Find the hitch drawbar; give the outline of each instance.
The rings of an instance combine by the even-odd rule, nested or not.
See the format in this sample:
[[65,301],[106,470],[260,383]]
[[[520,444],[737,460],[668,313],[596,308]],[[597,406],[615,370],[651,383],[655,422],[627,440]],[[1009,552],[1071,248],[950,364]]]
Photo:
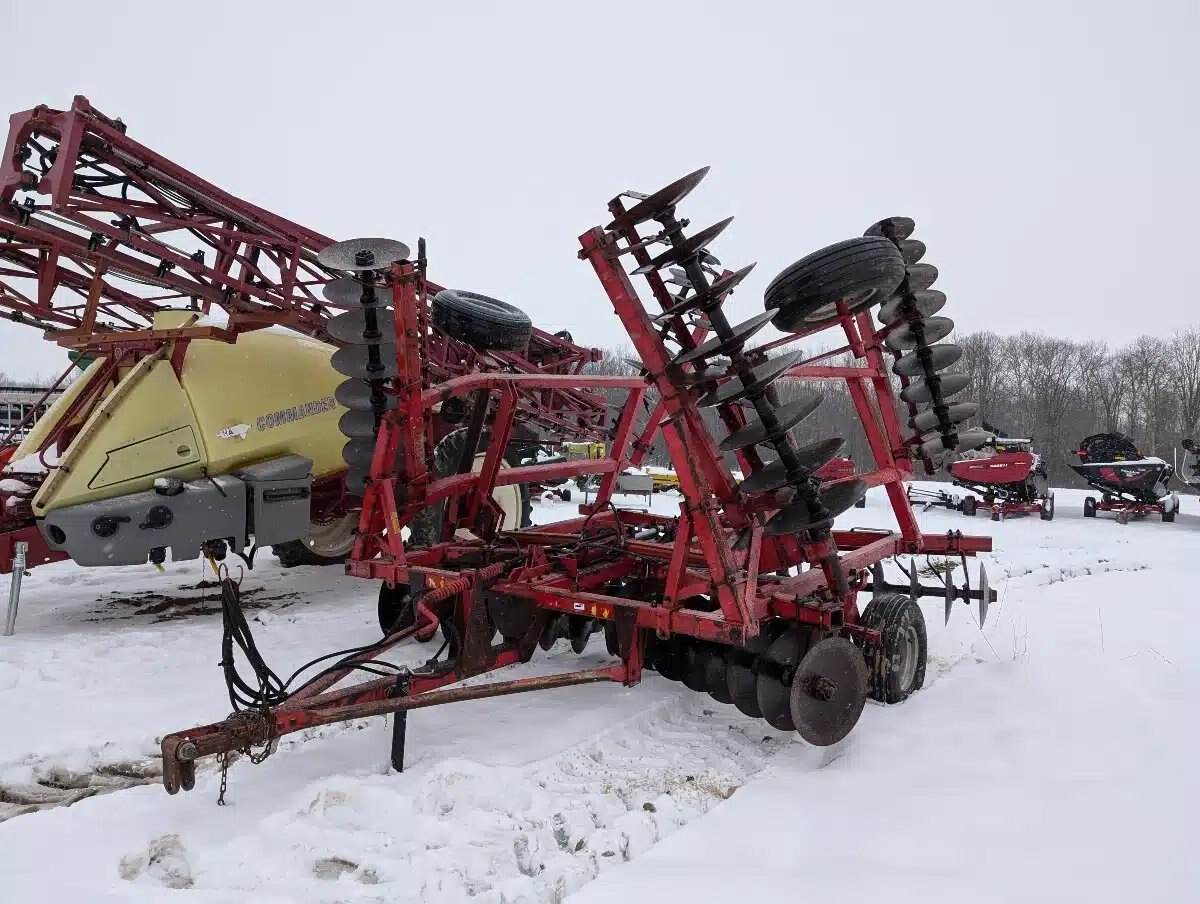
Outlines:
[[882,561],[875,563],[871,568],[872,580],[862,589],[872,592],[891,592],[906,593],[914,599],[931,596],[943,597],[945,604],[945,623],[948,624],[953,603],[959,599],[968,604],[970,600],[977,600],[979,604],[979,624],[981,629],[985,623],[989,605],[997,600],[997,592],[991,588],[985,566],[980,563],[977,585],[972,589],[964,560],[964,580],[962,586],[955,586],[948,568],[944,575],[942,584],[929,586],[921,584],[916,561],[914,556],[907,569],[896,560],[897,566],[909,576],[908,585],[890,583],[885,580]]

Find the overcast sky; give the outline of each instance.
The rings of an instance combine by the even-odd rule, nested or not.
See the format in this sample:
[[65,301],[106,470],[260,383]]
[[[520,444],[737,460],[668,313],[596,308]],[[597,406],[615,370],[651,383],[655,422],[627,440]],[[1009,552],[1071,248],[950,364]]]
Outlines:
[[[44,103],[62,109],[79,93],[129,126],[129,134],[221,186],[337,239],[372,234],[429,242],[432,276],[443,284],[489,293],[524,307],[542,328],[572,330],[577,340],[605,347],[625,338],[591,270],[575,258],[579,233],[605,220],[605,202],[623,189],[652,190],[704,164],[713,170],[684,208],[697,227],[734,213],[737,218],[713,249],[726,265],[760,264],[729,305],[737,319],[761,311],[761,290],[787,263],[889,215],[913,216],[960,330],[1037,331],[1122,342],[1142,331],[1162,335],[1198,324],[1195,279],[1200,143],[1198,119],[1200,4],[1192,2],[782,2],[422,3],[16,3],[0,0],[6,74],[0,81],[0,111],[10,113]],[[0,324],[0,371],[23,376],[59,370],[63,354],[33,330]]]

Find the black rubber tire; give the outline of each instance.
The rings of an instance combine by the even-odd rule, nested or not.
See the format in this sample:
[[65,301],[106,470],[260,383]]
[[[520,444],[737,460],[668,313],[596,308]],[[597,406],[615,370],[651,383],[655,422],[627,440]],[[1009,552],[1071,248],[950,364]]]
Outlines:
[[[416,547],[435,545],[439,541],[446,504],[444,500],[426,508],[416,515],[410,523],[408,545]],[[440,478],[455,473],[463,453],[467,431],[465,427],[449,433],[438,442],[434,450],[434,478]],[[531,524],[532,506],[528,487],[522,483],[519,487],[521,503],[520,527],[524,528]],[[511,466],[519,463],[519,453],[506,453],[506,459]]]
[[1166,509],[1162,514],[1161,520],[1165,523],[1173,523],[1175,520],[1176,512],[1175,508],[1168,511]]
[[[864,626],[879,630],[882,636],[879,643],[869,642],[863,643],[863,650],[870,674],[869,695],[872,699],[888,704],[902,702],[923,686],[927,663],[927,631],[922,611],[909,595],[901,593],[875,594],[862,613],[861,622]],[[902,657],[908,650],[909,639],[915,639],[917,662],[906,686]]]
[[964,516],[973,517],[975,516],[977,508],[977,500],[972,496],[965,496],[961,503],[961,511]]
[[785,332],[798,332],[827,322],[837,316],[833,304],[844,299],[852,312],[886,300],[898,288],[905,275],[905,266],[901,253],[891,241],[880,237],[859,237],[828,246],[796,262],[776,276],[765,292],[766,309],[779,309],[771,324]]
[[[273,544],[270,551],[284,569],[300,566],[326,566],[340,564],[346,560],[353,548],[353,534],[348,537],[349,543],[344,546],[344,551],[339,551],[331,555],[323,555],[315,549],[304,539]],[[349,520],[357,528],[357,517]]]
[[1042,521],[1052,521],[1054,517],[1055,509],[1054,495],[1050,495],[1043,501],[1039,516]]
[[527,348],[532,335],[532,321],[525,312],[506,302],[468,291],[444,289],[435,296],[431,305],[431,315],[433,323],[453,338],[478,348],[502,351],[521,351]]
[[1086,518],[1092,518],[1096,517],[1096,502],[1095,497],[1085,497],[1083,509],[1083,516]]

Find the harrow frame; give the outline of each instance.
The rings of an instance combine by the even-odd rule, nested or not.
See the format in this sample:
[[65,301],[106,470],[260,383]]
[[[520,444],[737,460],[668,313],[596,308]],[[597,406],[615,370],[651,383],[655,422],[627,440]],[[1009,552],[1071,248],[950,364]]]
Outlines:
[[[910,583],[897,588],[883,581],[882,562],[899,555],[969,556],[992,550],[990,537],[922,533],[903,487],[920,440],[903,431],[881,342],[890,328],[874,329],[868,311],[851,312],[841,301],[833,321],[799,333],[797,337],[836,325],[862,366],[826,366],[821,355],[787,369],[789,379],[840,381],[847,387],[875,458],[876,468],[852,478],[886,490],[900,530],[812,530],[791,534],[768,533],[763,520],[789,502],[782,493],[741,494],[698,410],[691,368],[678,366],[664,344],[668,338],[687,352],[705,340],[709,324],[688,324],[645,250],[654,241],[683,245],[682,224],[673,219],[674,201],[661,213],[671,235],[641,238],[620,195],[609,204],[619,230],[596,227],[580,235],[580,257],[591,265],[642,360],[645,374],[637,378],[493,373],[462,374],[432,386],[420,365],[424,338],[418,313],[426,289],[422,268],[404,260],[390,267],[399,372],[389,389],[399,404],[381,413],[355,547],[346,572],[408,591],[411,615],[359,658],[347,659],[290,695],[284,703],[166,736],[162,743],[165,788],[171,793],[194,787],[197,758],[265,744],[310,726],[387,713],[397,714],[391,763],[402,769],[406,711],[423,706],[598,681],[639,682],[652,644],[680,641],[737,649],[758,636],[766,619],[876,642],[881,633],[862,623],[857,596],[864,589],[905,593],[980,600],[981,612],[994,595],[986,586],[920,588],[913,566]],[[517,418],[522,395],[568,385],[587,390],[620,389],[629,393],[603,457],[504,468],[503,449]],[[607,668],[449,689],[448,684],[528,660],[562,617],[604,626],[608,647],[620,661]],[[517,530],[500,530],[492,492],[498,485],[544,483],[587,474],[601,476],[595,498],[574,519]],[[677,516],[617,509],[611,502],[620,470],[641,461],[655,435],[663,438],[679,479],[683,498]],[[355,668],[412,638],[428,639],[441,626],[451,644],[452,658],[335,690]],[[474,402],[465,455],[456,474],[432,474],[432,406],[468,395]],[[444,500],[447,506],[440,543],[406,550],[400,532],[420,510]],[[650,314],[621,262],[627,254],[643,274],[662,313]],[[718,413],[730,432],[746,426],[746,414],[738,405],[722,404]],[[764,467],[756,448],[736,452],[744,474]],[[660,398],[640,430],[635,420],[651,385]],[[480,468],[470,471],[476,449],[484,455]],[[478,449],[485,428],[491,441]]]

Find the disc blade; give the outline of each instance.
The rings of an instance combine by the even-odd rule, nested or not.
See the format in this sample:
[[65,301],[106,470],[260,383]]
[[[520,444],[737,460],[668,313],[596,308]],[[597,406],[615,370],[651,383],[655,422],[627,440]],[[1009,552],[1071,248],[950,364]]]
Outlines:
[[[322,290],[323,297],[334,306],[353,309],[363,306],[362,300],[364,283],[352,277],[341,277],[325,284]],[[371,283],[376,303],[381,305],[390,304],[392,297],[391,289],[377,283]]]
[[[914,310],[921,317],[930,317],[942,309],[946,303],[946,294],[938,290],[927,289],[895,295],[881,306],[878,316],[880,322],[889,325],[903,318],[907,311]],[[910,302],[912,307],[907,307]]]
[[372,438],[377,435],[377,428],[376,417],[374,411],[351,410],[344,413],[339,420],[338,426],[341,433],[349,438],[356,439]]
[[339,384],[335,391],[335,399],[340,406],[353,410],[362,411],[373,411],[378,407],[382,410],[389,410],[398,407],[398,400],[395,396],[383,394],[376,401],[372,401],[372,386],[358,379],[351,379]]
[[906,239],[899,242],[899,248],[902,256],[906,264],[914,264],[920,261],[925,254],[927,250],[925,243],[916,239]]
[[347,346],[334,353],[330,363],[335,371],[346,376],[361,379],[382,380],[394,378],[398,372],[398,364],[394,353],[389,354],[385,353],[391,346],[380,347],[379,361],[372,363],[369,358],[369,346]]
[[742,713],[755,719],[763,716],[757,701],[757,680],[760,658],[784,628],[780,620],[776,619],[761,624],[759,634],[745,643],[745,645],[732,651],[726,672],[729,695],[734,706]]
[[364,470],[369,470],[374,453],[376,442],[374,438],[351,440],[343,446],[342,455],[343,460],[353,469]]
[[711,654],[706,645],[694,641],[687,644],[683,652],[684,668],[682,678],[683,685],[692,691],[703,692],[707,690],[707,660]]
[[357,238],[335,243],[327,247],[318,254],[317,261],[321,266],[331,269],[355,272],[385,268],[396,262],[407,259],[410,252],[408,246],[399,241],[383,238]]
[[859,499],[864,497],[869,487],[863,480],[851,480],[829,486],[820,491],[820,503],[825,512],[813,512],[806,501],[795,501],[778,512],[764,524],[764,533],[770,535],[788,535],[810,530],[817,530],[830,526],[838,515],[852,507]]
[[725,276],[719,278],[712,283],[707,290],[702,291],[695,297],[700,307],[709,308],[716,305],[754,270],[756,263],[751,264]]
[[923,374],[927,377],[953,365],[962,357],[962,348],[955,345],[943,344],[909,352],[897,360],[893,366],[893,372],[900,376],[914,377]]
[[765,327],[770,321],[775,312],[765,312],[731,327],[731,335],[725,338],[715,336],[693,349],[681,354],[670,362],[677,366],[693,361],[719,355],[726,355],[731,351],[739,349],[755,334]]
[[937,375],[933,379],[915,382],[904,388],[900,394],[901,400],[907,403],[920,404],[933,402],[931,388],[936,385],[940,390],[943,399],[947,399],[967,388],[970,383],[970,375],[957,373]]
[[789,695],[789,713],[796,730],[805,741],[816,746],[829,746],[843,739],[854,727],[862,714],[869,692],[869,671],[861,650],[847,638],[828,637],[812,645],[799,664]]
[[531,628],[538,610],[535,604],[531,601],[516,597],[489,594],[492,598],[487,601],[487,611],[494,627],[507,641],[515,641],[524,638]]
[[[395,345],[395,315],[390,309],[379,307],[370,309],[350,310],[336,316],[327,323],[327,331],[333,339],[343,343],[357,345]],[[373,331],[368,329],[369,315],[374,317],[375,323]]]
[[638,202],[626,212],[617,217],[605,227],[607,231],[622,231],[654,218],[674,207],[696,187],[708,173],[710,167],[703,167],[679,179]]
[[907,281],[909,290],[914,292],[930,288],[939,276],[938,269],[934,265],[927,263],[916,263],[907,267]]
[[766,721],[778,730],[791,731],[795,728],[791,718],[790,689],[795,670],[806,653],[812,637],[811,632],[793,627],[777,638],[759,658],[756,688],[758,707]]
[[981,428],[971,428],[957,433],[957,439],[952,449],[946,449],[941,436],[936,436],[922,443],[921,448],[923,455],[932,456],[948,452],[963,452],[978,448],[988,442],[994,436]]
[[675,385],[681,387],[692,387],[710,384],[728,375],[726,368],[709,366],[704,369],[680,373],[671,378]]
[[823,395],[813,392],[804,394],[798,399],[778,408],[773,412],[779,424],[774,428],[768,428],[760,419],[750,422],[730,435],[720,443],[719,448],[722,452],[731,451],[769,442],[783,435],[814,412],[823,403]]
[[[946,337],[954,328],[954,321],[947,317],[934,316],[930,318],[904,324],[896,328],[885,339],[886,344],[894,350],[914,349],[920,344],[929,345]],[[919,331],[921,335],[920,342],[917,337]]]
[[348,495],[361,498],[365,494],[365,490],[368,482],[369,473],[369,469],[353,468],[348,471],[345,480],[346,491]]
[[[952,425],[960,423],[974,416],[980,410],[980,404],[972,402],[960,402],[948,406],[945,415],[945,423]],[[943,422],[935,409],[929,409],[918,414],[910,420],[910,426],[919,432],[924,432],[936,428]]]
[[714,647],[706,661],[705,684],[705,689],[711,698],[726,705],[733,702],[728,685],[728,666],[730,654],[726,648]]
[[[837,456],[845,444],[844,438],[829,438],[807,445],[796,450],[796,454],[800,462],[800,477],[807,477]],[[774,461],[764,466],[762,470],[750,474],[741,482],[740,487],[743,493],[759,493],[779,489],[789,484],[785,467],[781,461]]]
[[879,236],[897,239],[907,239],[915,229],[915,223],[913,219],[906,217],[890,217],[881,220],[872,225],[864,232],[864,236]]
[[730,381],[718,387],[700,399],[696,404],[701,408],[731,403],[758,393],[802,359],[805,353],[802,349],[770,359],[754,367],[744,376]]
[[705,248],[722,233],[732,221],[734,217],[729,217],[686,238],[655,258],[650,263],[633,270],[635,276],[687,262]]

